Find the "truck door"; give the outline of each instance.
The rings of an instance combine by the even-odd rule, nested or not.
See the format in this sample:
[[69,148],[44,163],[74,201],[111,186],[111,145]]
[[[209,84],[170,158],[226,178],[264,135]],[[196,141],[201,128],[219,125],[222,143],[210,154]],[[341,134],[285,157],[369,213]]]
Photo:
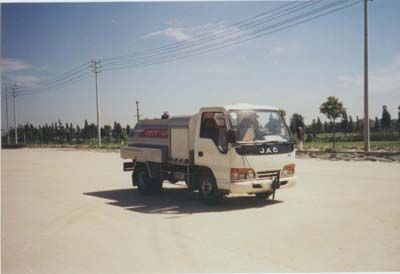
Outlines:
[[212,170],[216,179],[219,188],[229,190],[230,188],[230,155],[228,147],[229,147],[226,136],[227,129],[225,116],[223,112],[202,112],[200,121],[196,127],[195,146],[194,156],[196,165],[208,167]]

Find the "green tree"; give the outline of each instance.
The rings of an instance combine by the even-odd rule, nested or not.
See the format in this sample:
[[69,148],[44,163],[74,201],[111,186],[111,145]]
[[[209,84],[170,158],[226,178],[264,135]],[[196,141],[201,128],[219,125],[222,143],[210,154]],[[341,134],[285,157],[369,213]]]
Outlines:
[[343,133],[344,131],[345,136],[347,136],[347,134],[349,126],[349,122],[348,117],[346,112],[344,112],[342,116],[341,125],[341,129]]
[[39,125],[37,131],[37,143],[41,144],[42,142],[42,129],[41,125]]
[[299,126],[300,127],[305,128],[304,124],[304,120],[303,116],[297,113],[294,113],[291,118],[290,121],[290,128],[293,133],[296,133]]
[[381,108],[383,109],[382,111],[381,126],[383,130],[384,134],[384,138],[385,137],[387,128],[388,129],[390,129],[391,125],[391,116],[387,109],[387,106],[385,105]]
[[75,129],[72,124],[73,123],[70,123],[68,132],[69,140],[70,143],[76,142],[76,134]]
[[82,131],[79,125],[76,125],[76,142],[79,143],[81,142],[82,138]]
[[397,125],[397,129],[399,133],[400,136],[400,105],[398,108],[398,114]]
[[313,134],[315,136],[317,132],[317,123],[316,119],[313,119],[312,122],[311,127],[311,131]]
[[106,143],[110,142],[111,140],[111,133],[112,129],[110,125],[105,125],[102,130],[102,135]]
[[89,126],[89,136],[90,142],[93,142],[96,138],[97,140],[97,127],[94,123],[90,123]]
[[122,137],[122,141],[126,144],[128,139],[128,135],[126,131],[127,130],[123,130]]
[[329,125],[327,121],[324,121],[323,132],[325,133],[329,131]]
[[361,126],[361,122],[358,116],[356,116],[356,127],[355,128],[357,132],[360,132],[362,130]]
[[279,109],[278,111],[282,117],[284,119],[285,119],[286,113],[287,112],[283,109]]
[[333,148],[335,148],[336,142],[336,128],[335,123],[336,125],[336,119],[341,118],[346,113],[346,109],[343,107],[343,103],[339,101],[339,99],[333,96],[329,96],[326,102],[322,103],[320,107],[320,112],[326,115],[326,117],[330,120],[333,125],[333,131],[332,129],[333,135]]
[[114,126],[112,131],[112,135],[115,141],[120,143],[123,139],[123,130],[120,124],[116,122],[114,122]]
[[53,122],[52,121],[51,129],[49,131],[50,139],[50,143],[53,143],[56,139],[56,133],[58,129],[57,128],[57,124]]
[[18,139],[18,143],[25,143],[24,137],[25,137],[24,127],[22,125],[18,125],[17,127]]
[[48,125],[46,122],[45,124],[42,128],[42,142],[46,144],[48,144],[49,140],[48,131]]
[[58,121],[58,138],[61,144],[64,144],[65,142],[69,142],[68,139],[69,139],[68,132],[69,134],[69,129],[65,126],[69,125],[67,124],[64,126],[60,119]]
[[353,132],[354,130],[354,124],[352,116],[350,114],[349,119],[349,132]]
[[374,125],[373,130],[377,132],[378,132],[380,128],[379,123],[379,121],[378,117],[375,117]]
[[[297,137],[297,138],[299,141],[299,149],[302,150],[303,148],[303,142],[306,130],[305,123],[304,125],[304,120],[303,116],[297,113],[294,113],[291,118],[290,121],[290,128],[293,133],[296,133]],[[300,129],[301,127],[302,129],[302,136],[300,135],[299,137]]]
[[323,131],[323,127],[321,121],[319,117],[317,117],[317,125],[316,127],[317,133],[321,133]]
[[90,131],[88,122],[85,118],[84,125],[84,127],[83,127],[81,135],[84,142],[88,140],[89,140],[90,136]]

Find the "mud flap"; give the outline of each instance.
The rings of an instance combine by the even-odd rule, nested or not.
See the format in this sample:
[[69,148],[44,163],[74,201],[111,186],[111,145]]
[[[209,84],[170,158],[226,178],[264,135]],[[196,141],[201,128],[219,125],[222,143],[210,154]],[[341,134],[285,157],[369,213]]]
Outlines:
[[131,161],[133,162],[124,162],[123,165],[123,171],[132,171],[134,170],[136,161]]
[[279,189],[280,187],[280,175],[278,172],[277,175],[273,180],[271,186],[273,191],[272,200],[275,200],[275,195],[276,189]]

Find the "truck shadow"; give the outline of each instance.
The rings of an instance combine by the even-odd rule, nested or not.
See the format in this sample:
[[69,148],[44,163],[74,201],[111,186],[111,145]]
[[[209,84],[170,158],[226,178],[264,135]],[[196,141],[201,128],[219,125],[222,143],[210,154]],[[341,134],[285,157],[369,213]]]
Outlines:
[[125,209],[141,213],[152,214],[190,214],[206,212],[221,212],[239,210],[250,208],[258,208],[272,205],[283,202],[278,200],[263,200],[257,199],[253,196],[243,196],[225,197],[223,201],[220,204],[211,206],[203,204],[198,197],[198,193],[192,192],[184,188],[164,188],[160,194],[149,196],[142,196],[137,189],[128,188],[130,189],[121,189],[82,193],[82,194],[110,200],[113,200],[107,204],[121,207]]

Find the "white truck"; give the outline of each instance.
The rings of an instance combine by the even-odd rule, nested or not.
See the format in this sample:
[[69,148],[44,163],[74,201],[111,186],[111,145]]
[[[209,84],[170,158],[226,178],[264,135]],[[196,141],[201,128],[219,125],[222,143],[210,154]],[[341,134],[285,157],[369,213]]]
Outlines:
[[296,181],[295,172],[295,151],[290,132],[278,109],[274,107],[242,104],[219,107],[205,107],[200,109],[198,113],[190,116],[180,116],[164,119],[152,119],[140,120],[130,132],[127,146],[122,147],[120,152],[122,158],[129,161],[123,163],[123,171],[132,171],[132,182],[142,194],[152,194],[160,191],[165,180],[174,183],[184,180],[189,189],[198,190],[201,198],[206,203],[214,203],[220,200],[222,196],[230,193],[253,194],[257,197],[266,199],[271,195],[275,196],[276,189],[295,185]]

